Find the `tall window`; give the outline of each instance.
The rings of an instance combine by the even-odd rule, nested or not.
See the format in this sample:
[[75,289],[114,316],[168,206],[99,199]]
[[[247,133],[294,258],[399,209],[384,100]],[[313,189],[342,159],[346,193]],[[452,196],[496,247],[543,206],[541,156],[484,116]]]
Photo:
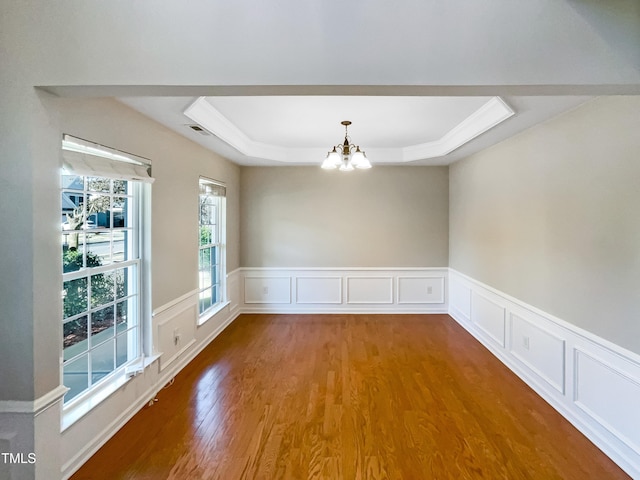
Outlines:
[[206,179],[201,178],[199,182],[199,287],[199,311],[201,319],[206,317],[207,313],[220,304],[225,300],[224,286],[225,270],[225,203],[226,189],[222,184]]
[[141,271],[140,212],[142,189],[140,178],[146,181],[151,180],[145,169],[137,171],[134,163],[127,164],[113,153],[65,136],[63,143],[64,167],[61,176],[61,218],[63,274],[63,336],[62,340],[63,362],[63,382],[69,389],[63,402],[67,403],[112,377],[128,363],[138,358],[142,353],[140,312],[141,300]]

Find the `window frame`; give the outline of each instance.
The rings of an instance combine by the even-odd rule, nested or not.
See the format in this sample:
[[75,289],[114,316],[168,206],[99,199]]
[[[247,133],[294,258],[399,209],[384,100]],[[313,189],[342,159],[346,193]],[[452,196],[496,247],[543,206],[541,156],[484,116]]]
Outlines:
[[[146,363],[145,356],[148,350],[147,339],[150,321],[148,317],[150,287],[147,280],[149,276],[147,249],[149,245],[147,219],[149,215],[148,204],[152,179],[148,174],[151,164],[140,162],[141,158],[127,154],[96,144],[65,135],[63,139],[63,152],[77,152],[88,146],[91,150],[90,154],[100,157],[103,148],[107,161],[120,163],[121,159],[113,159],[114,153],[125,155],[137,170],[132,178],[74,170],[66,161],[60,173],[61,187],[61,203],[65,202],[64,193],[82,196],[82,227],[72,230],[63,228],[61,232],[63,243],[61,250],[63,254],[69,232],[76,231],[82,238],[82,244],[78,243],[75,248],[82,249],[82,260],[78,269],[62,273],[63,296],[67,282],[86,278],[86,295],[81,296],[84,310],[65,317],[63,297],[61,317],[60,368],[61,383],[65,386],[65,366],[79,359],[86,365],[86,387],[67,400],[63,400],[63,429],[69,426],[125,383],[128,379],[127,370]],[[87,255],[90,251],[86,236],[93,233],[107,233],[109,238],[109,264],[87,266]],[[85,317],[85,322],[86,348],[65,358],[65,325]],[[102,222],[87,223],[87,205],[91,195],[101,195],[109,198],[108,213],[108,225],[98,225]],[[99,305],[93,303],[91,287],[94,276],[108,274],[111,279],[111,298],[102,298]],[[107,346],[113,349],[107,359],[112,361],[111,370],[94,380],[95,376],[100,374],[92,363],[96,351]],[[109,326],[96,333],[92,333],[92,315],[103,310],[110,310],[113,317]],[[109,180],[109,192],[90,189],[90,178]],[[128,252],[125,258],[118,260],[114,233],[123,231],[123,252]],[[65,174],[82,178],[82,190],[64,182]],[[118,217],[114,199],[122,200],[126,217]],[[116,190],[114,183],[119,180],[126,181],[127,191]],[[94,344],[91,339],[108,329],[113,330]],[[125,321],[118,321],[118,308],[126,308]],[[123,279],[126,290],[122,293],[117,279]],[[60,211],[65,219],[64,209],[62,204]],[[127,219],[120,224],[119,218]],[[123,352],[127,353],[122,362]]]
[[[198,287],[197,292],[198,314],[198,325],[202,325],[228,304],[226,289],[226,184],[200,175],[198,182],[198,250],[197,254],[198,268]],[[202,191],[204,185],[210,185],[215,190],[222,191],[223,195],[210,195],[206,198],[215,198],[216,213],[215,224],[209,223],[203,223],[203,195]],[[216,253],[216,265],[215,282],[206,283],[206,268],[211,266],[211,252],[209,256],[209,265],[203,265],[203,252],[213,249]],[[202,244],[202,227],[215,225],[215,230],[211,236],[216,241]],[[211,302],[203,309],[203,300],[207,291],[211,292]],[[214,303],[212,294],[214,287],[216,292],[216,298]]]

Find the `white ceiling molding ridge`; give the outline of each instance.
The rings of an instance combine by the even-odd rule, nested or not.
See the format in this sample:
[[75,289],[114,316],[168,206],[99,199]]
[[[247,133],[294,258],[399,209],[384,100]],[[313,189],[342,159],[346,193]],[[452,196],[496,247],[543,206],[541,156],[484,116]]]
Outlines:
[[447,155],[480,135],[514,115],[516,113],[498,96],[492,98],[486,103],[439,139],[434,141],[402,148],[402,160],[406,162],[438,157]]
[[225,117],[212,105],[207,101],[206,97],[200,97],[184,111],[184,115],[220,139],[246,156],[284,162],[291,161],[286,148],[254,141],[245,134]]
[[[367,148],[375,163],[402,163],[445,156],[490,129],[514,115],[514,111],[498,96],[491,99],[453,128],[438,140],[400,148]],[[326,154],[319,148],[289,148],[254,141],[223,115],[204,97],[199,97],[184,111],[184,115],[242,154],[250,157],[280,162],[288,164],[297,163],[315,163]]]

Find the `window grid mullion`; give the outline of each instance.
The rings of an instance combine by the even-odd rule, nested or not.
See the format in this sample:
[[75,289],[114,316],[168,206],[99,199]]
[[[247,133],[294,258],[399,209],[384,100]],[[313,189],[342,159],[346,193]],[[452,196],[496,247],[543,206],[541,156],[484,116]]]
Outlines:
[[[138,295],[134,293],[100,305],[94,308],[94,307],[89,306],[88,310],[82,312],[69,317],[63,319],[63,324],[71,322],[88,315],[89,313],[94,312],[101,310],[110,306],[114,306],[114,308],[118,304],[133,298],[136,298]],[[89,302],[90,305],[90,299]]]
[[90,275],[95,275],[125,268],[131,266],[138,266],[140,263],[140,258],[119,262],[114,262],[114,263],[97,267],[87,267],[83,269],[65,273],[63,273],[63,281],[65,282],[86,277]]
[[[82,180],[82,190],[78,189],[61,188],[61,192],[82,197],[81,219],[85,228],[74,231],[83,239],[78,249],[82,253],[81,269],[61,274],[64,282],[86,278],[86,300],[85,311],[63,319],[61,324],[65,325],[86,317],[86,349],[63,362],[63,366],[86,356],[86,373],[81,363],[80,370],[73,369],[69,372],[63,371],[65,376],[69,373],[71,382],[74,375],[79,375],[86,380],[69,400],[84,398],[93,385],[97,384],[130,361],[129,355],[140,355],[141,340],[139,312],[140,308],[140,290],[141,262],[138,242],[140,238],[139,214],[141,191],[135,181],[126,181],[126,191],[122,193],[115,193],[115,180],[108,179],[108,192],[90,190],[90,179],[96,178],[98,182],[104,182],[104,178],[78,175]],[[102,243],[100,256],[107,254],[111,260],[109,264],[92,267],[87,266],[87,256],[93,251],[97,251],[87,241],[87,233],[102,233],[109,234],[108,239]],[[110,310],[112,315],[103,326],[111,324],[107,337],[94,344],[98,337],[93,332],[93,323],[98,312]],[[135,350],[130,350],[122,364],[118,368],[118,336],[132,335],[133,331],[136,335],[127,341],[136,341]],[[106,363],[104,371],[95,372],[93,368],[99,366],[93,358],[97,349],[105,346],[107,342],[112,342],[110,357],[98,360]],[[101,202],[101,207],[95,213],[95,228],[86,228],[89,217],[90,198]],[[128,260],[120,262],[114,261],[117,250],[115,234],[122,237],[123,251],[127,253]],[[127,286],[124,296],[118,298],[118,278],[115,273],[120,270],[124,272],[124,281]],[[115,228],[115,198],[121,201],[118,212],[124,216],[124,226]],[[96,289],[107,286],[94,277],[101,274],[109,275],[113,282],[104,290],[104,294],[98,294]],[[121,311],[125,316],[124,330],[118,334],[118,305],[125,305]],[[94,293],[98,295],[97,300],[100,304],[92,305]],[[107,223],[106,227],[100,227],[98,222]],[[97,372],[102,377],[94,380]],[[103,302],[105,295],[109,301]]]

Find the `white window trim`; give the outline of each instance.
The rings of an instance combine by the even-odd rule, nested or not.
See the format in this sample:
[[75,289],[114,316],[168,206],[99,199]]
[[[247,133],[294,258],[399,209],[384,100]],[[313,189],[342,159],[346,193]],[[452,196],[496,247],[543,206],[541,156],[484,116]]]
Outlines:
[[[218,216],[219,214],[218,223],[220,256],[219,269],[218,275],[220,280],[218,285],[220,298],[220,301],[210,307],[201,313],[199,311],[199,295],[202,290],[198,279],[197,299],[199,316],[198,314],[197,326],[203,325],[230,304],[227,293],[226,268],[226,251],[227,247],[226,236],[227,225],[226,212],[226,196],[221,196],[222,200],[222,208],[219,209]],[[225,188],[227,188],[225,183],[202,176],[200,176],[198,182],[199,188],[202,181],[208,183]],[[200,267],[199,260],[200,245],[198,239],[198,276]],[[198,214],[198,225],[200,228],[200,211]],[[198,200],[200,197],[200,187],[198,190]]]
[[[62,432],[88,413],[99,404],[154,362],[160,356],[152,354],[151,322],[150,252],[150,222],[142,219],[150,220],[150,200],[151,196],[150,185],[154,179],[148,175],[145,179],[121,178],[124,180],[136,182],[134,195],[139,204],[133,213],[134,218],[133,222],[137,231],[137,243],[136,248],[139,253],[136,259],[117,263],[116,269],[136,264],[138,289],[137,295],[138,333],[137,343],[138,355],[117,368],[62,406],[61,428]],[[96,144],[64,135],[63,148],[68,149],[69,145],[64,143],[77,141],[91,147],[93,156],[104,150],[104,158],[119,162],[122,158],[116,158],[121,152]],[[150,167],[150,163],[140,161],[145,159],[124,153],[133,163],[144,166],[145,170]],[[60,382],[63,386],[63,346],[60,342]],[[86,276],[80,272],[62,273],[65,280]],[[97,268],[101,271],[111,270],[113,265]],[[85,176],[93,176],[89,173],[73,172]],[[106,178],[118,178],[118,175],[112,176]]]
[[152,356],[144,356],[130,362],[120,367],[107,377],[107,381],[102,382],[80,394],[67,404],[63,406],[63,412],[61,420],[61,432],[63,432],[85,416],[136,376],[140,374],[154,362],[160,358],[160,353]]
[[231,302],[228,300],[224,300],[211,307],[202,313],[199,317],[197,322],[197,326],[200,326],[204,324],[223,310],[230,305]]

